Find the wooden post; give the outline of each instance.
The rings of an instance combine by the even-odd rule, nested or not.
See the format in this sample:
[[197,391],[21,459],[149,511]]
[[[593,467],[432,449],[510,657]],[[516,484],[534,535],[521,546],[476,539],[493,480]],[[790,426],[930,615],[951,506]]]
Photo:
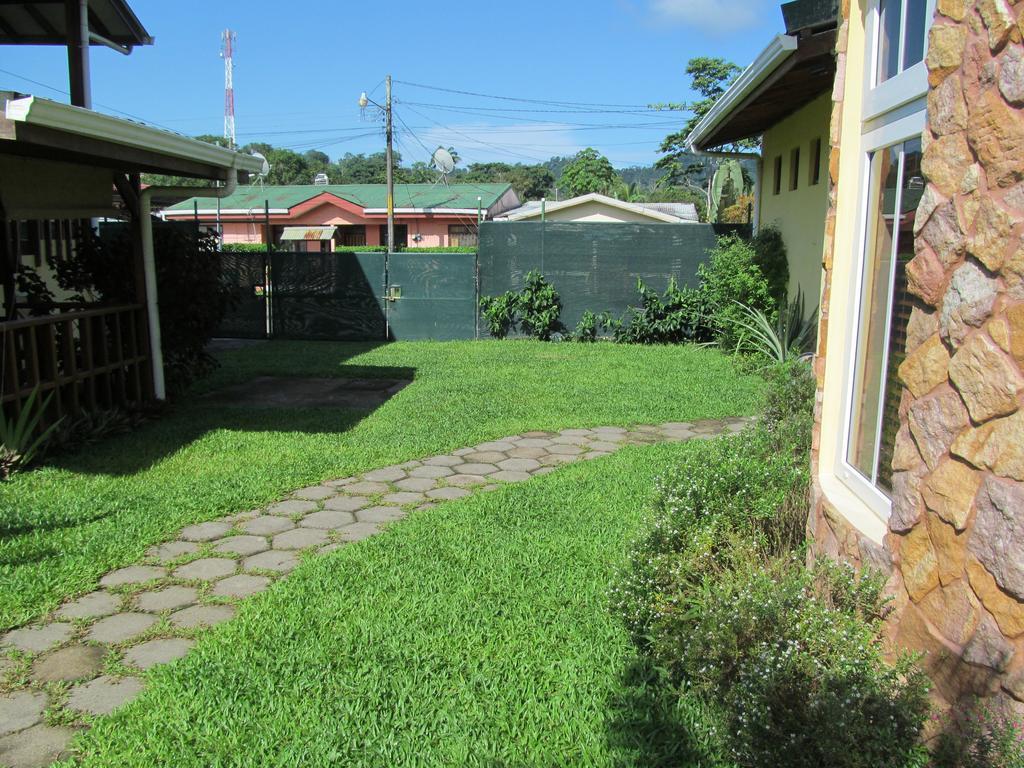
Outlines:
[[72,105],[91,109],[91,95],[89,49],[90,41],[88,11],[88,0],[65,0],[65,7],[67,38],[67,48],[71,101]]

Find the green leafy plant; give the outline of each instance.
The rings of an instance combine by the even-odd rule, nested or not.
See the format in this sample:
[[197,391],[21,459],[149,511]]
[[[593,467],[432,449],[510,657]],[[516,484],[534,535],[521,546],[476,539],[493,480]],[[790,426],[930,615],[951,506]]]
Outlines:
[[780,230],[774,226],[761,226],[751,240],[751,244],[754,250],[755,261],[768,283],[770,295],[774,298],[776,305],[785,302],[788,293],[789,271],[787,252]]
[[73,452],[96,443],[109,436],[128,433],[138,426],[144,419],[144,415],[137,411],[128,411],[118,408],[111,408],[85,412],[75,418],[63,418],[50,438],[50,448],[62,452]]
[[6,480],[16,472],[25,468],[44,450],[50,437],[59,424],[59,420],[40,432],[39,426],[52,398],[52,394],[38,404],[38,387],[26,399],[19,414],[15,417],[9,419],[0,415],[0,480]]
[[965,707],[951,716],[944,717],[943,730],[936,739],[931,752],[931,768],[1024,768],[1024,722],[1000,712],[978,699],[974,704]]
[[701,291],[703,298],[710,307],[710,321],[716,342],[725,350],[734,350],[740,339],[742,328],[737,321],[745,316],[741,305],[762,311],[770,317],[774,324],[776,303],[772,296],[770,286],[757,262],[757,255],[752,244],[734,233],[719,238],[717,246],[709,251],[709,261],[697,268],[702,281]]
[[805,304],[802,292],[798,289],[797,295],[791,303],[781,305],[775,315],[775,321],[762,310],[737,303],[742,314],[732,320],[739,327],[737,349],[767,358],[772,362],[783,363],[803,355],[809,351],[815,335],[817,323],[817,309],[809,316],[805,317]]
[[581,318],[569,339],[576,342],[585,343],[596,342],[603,332],[607,334],[614,334],[621,326],[621,321],[606,311],[598,314],[588,310],[582,314]]
[[671,277],[664,293],[660,295],[638,279],[637,288],[641,298],[640,306],[629,309],[614,332],[615,340],[621,343],[664,344],[688,342],[704,343],[712,339],[710,323],[710,308],[702,291],[679,287],[675,279]]
[[509,291],[498,296],[481,297],[479,304],[490,334],[497,338],[504,338],[518,326],[528,335],[546,341],[563,328],[559,319],[561,311],[561,300],[555,288],[538,272],[532,271],[526,275],[523,289],[518,292]]

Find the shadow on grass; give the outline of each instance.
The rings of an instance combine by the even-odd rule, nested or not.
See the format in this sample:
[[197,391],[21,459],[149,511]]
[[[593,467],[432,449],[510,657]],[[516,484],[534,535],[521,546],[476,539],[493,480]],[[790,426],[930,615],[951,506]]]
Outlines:
[[635,659],[622,674],[616,693],[610,700],[607,739],[613,753],[630,757],[623,765],[654,768],[665,766],[709,767],[719,765],[708,746],[703,743],[696,722],[702,718],[697,705],[682,698],[670,687],[664,684],[662,677],[649,663],[641,659]]

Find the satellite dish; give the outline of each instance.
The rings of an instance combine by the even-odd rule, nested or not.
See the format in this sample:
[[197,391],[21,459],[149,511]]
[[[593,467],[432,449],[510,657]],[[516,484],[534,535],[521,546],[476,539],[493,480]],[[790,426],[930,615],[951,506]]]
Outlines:
[[315,175],[313,183],[316,185],[325,186],[329,184],[329,178],[327,174],[323,172],[320,172]]
[[432,164],[434,168],[440,172],[442,176],[446,176],[454,170],[456,162],[450,152],[442,147],[438,147],[434,152],[432,156]]
[[270,165],[265,156],[259,152],[253,151],[252,156],[261,160],[262,162],[262,166],[260,170],[256,175],[256,181],[262,185],[269,173],[270,169]]

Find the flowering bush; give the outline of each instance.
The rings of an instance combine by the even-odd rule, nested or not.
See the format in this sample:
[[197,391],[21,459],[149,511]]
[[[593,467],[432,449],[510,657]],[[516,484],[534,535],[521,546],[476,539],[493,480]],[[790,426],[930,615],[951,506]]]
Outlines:
[[952,718],[948,718],[932,752],[932,768],[1024,768],[1024,721],[996,711],[981,701]]

